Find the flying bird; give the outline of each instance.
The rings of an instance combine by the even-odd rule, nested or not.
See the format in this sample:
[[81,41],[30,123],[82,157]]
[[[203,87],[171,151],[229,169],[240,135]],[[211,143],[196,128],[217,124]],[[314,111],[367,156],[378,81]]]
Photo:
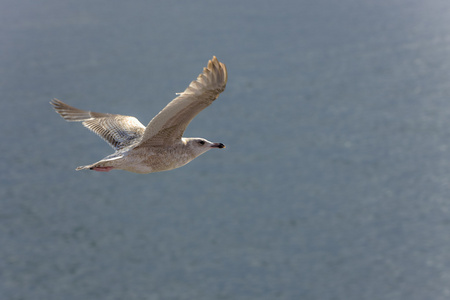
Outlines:
[[186,138],[182,136],[187,126],[196,115],[211,104],[226,87],[227,79],[227,70],[225,65],[214,56],[208,63],[196,80],[192,81],[188,87],[174,99],[150,121],[146,127],[134,117],[115,114],[91,112],[75,108],[57,99],[53,99],[50,103],[56,111],[67,121],[81,122],[86,127],[101,137],[115,149],[114,153],[93,164],[78,167],[76,170],[90,169],[96,171],[106,172],[116,169],[129,171],[142,174],[169,170],[183,166],[202,154],[214,148],[225,148],[224,144],[211,142],[203,138]]

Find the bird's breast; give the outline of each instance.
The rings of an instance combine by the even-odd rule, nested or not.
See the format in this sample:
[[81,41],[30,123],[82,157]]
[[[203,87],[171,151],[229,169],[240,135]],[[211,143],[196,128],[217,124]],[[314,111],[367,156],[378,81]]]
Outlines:
[[134,153],[129,153],[129,160],[133,157],[135,162],[134,166],[135,172],[142,173],[142,172],[146,173],[164,171],[174,169],[182,166],[186,164],[196,157],[185,147],[151,147],[153,148],[141,149]]

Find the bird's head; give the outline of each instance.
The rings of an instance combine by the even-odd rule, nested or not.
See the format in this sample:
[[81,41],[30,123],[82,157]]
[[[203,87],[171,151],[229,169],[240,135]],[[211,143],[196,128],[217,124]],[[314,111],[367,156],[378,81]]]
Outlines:
[[183,141],[187,147],[191,150],[195,157],[196,157],[214,148],[225,148],[225,145],[221,143],[214,143],[207,140],[203,138],[183,138]]

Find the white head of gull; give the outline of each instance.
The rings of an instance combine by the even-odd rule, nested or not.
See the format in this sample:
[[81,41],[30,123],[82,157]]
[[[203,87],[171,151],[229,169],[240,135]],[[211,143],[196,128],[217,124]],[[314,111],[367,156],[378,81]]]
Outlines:
[[115,114],[99,113],[77,109],[55,98],[50,102],[54,108],[65,120],[82,122],[83,125],[101,137],[115,149],[114,153],[93,164],[79,167],[75,170],[82,170],[87,169],[106,172],[115,169],[119,169],[137,173],[149,173],[170,170],[183,166],[202,154],[214,148],[226,148],[223,143],[214,143],[202,138],[186,138],[182,137],[187,126],[196,115],[212,103],[226,87],[227,79],[227,67],[214,56],[195,81],[192,81],[185,91],[181,93],[150,121],[146,127],[134,117]]

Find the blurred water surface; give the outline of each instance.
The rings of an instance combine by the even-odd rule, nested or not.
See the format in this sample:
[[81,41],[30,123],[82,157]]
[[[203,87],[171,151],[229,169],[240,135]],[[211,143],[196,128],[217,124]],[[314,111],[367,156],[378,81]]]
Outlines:
[[[107,1],[3,0],[0,4],[0,124],[1,128],[0,219],[0,293],[3,299],[197,299],[346,299],[450,299],[450,2],[442,0],[321,1],[209,1]],[[118,171],[108,173],[74,172],[76,166],[91,163],[112,152],[108,145],[78,124],[66,122],[53,112],[47,101],[55,97],[81,109],[133,115],[145,124],[197,76],[213,54],[228,65],[229,81],[226,91],[191,123],[185,136],[199,136],[228,145],[224,151],[211,151],[182,168],[173,171],[144,175]]]

